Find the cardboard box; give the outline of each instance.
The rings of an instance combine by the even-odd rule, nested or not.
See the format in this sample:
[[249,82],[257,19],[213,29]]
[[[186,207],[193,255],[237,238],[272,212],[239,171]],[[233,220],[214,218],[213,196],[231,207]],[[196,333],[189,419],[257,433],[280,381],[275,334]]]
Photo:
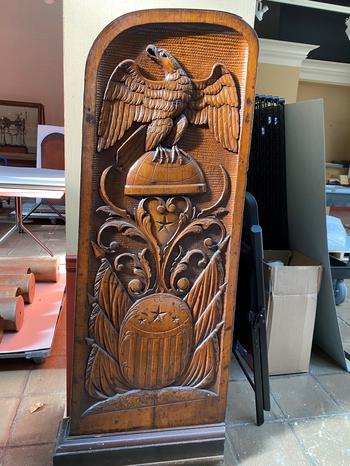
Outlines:
[[[317,297],[320,287],[322,275],[322,266],[311,259],[296,251],[264,251],[264,263],[265,287],[266,291],[268,358],[270,375],[304,372],[308,372],[311,352],[317,301]],[[268,262],[282,261],[285,266],[270,266]]]

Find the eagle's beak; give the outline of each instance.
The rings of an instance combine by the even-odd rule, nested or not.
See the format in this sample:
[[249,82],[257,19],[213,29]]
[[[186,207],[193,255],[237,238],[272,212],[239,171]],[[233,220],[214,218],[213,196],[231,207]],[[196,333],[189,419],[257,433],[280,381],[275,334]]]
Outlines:
[[158,57],[158,50],[156,46],[152,44],[151,44],[146,47],[146,49],[147,55],[154,60],[156,60]]

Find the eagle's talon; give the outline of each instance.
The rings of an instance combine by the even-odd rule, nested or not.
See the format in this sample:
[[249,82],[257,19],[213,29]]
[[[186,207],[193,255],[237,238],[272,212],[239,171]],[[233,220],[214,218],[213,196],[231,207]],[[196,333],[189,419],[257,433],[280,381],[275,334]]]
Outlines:
[[161,158],[160,162],[161,164],[165,162],[163,161],[167,161],[166,153],[164,148],[161,145],[160,147]]
[[173,147],[175,152],[177,156],[177,159],[180,165],[183,163],[183,159],[182,155],[187,155],[186,152],[181,149],[176,145],[174,146]]
[[170,163],[170,159],[169,155],[168,150],[167,148],[163,148],[165,161],[166,163]]
[[158,161],[159,153],[159,148],[157,145],[154,156],[152,160],[152,162],[156,162]]
[[152,160],[154,162],[158,162],[159,164],[168,163],[169,163],[169,158],[167,149],[160,145],[156,147],[155,154]]

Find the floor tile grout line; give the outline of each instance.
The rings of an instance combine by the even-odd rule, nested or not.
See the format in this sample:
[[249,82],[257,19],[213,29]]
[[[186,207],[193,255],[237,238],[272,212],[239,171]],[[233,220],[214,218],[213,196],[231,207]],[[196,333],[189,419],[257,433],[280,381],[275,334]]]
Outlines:
[[18,398],[18,403],[16,407],[15,413],[12,419],[11,425],[9,431],[7,439],[5,443],[5,447],[4,448],[6,449],[14,427],[16,418],[22,401],[24,396],[25,389],[27,385],[32,369],[29,369],[28,373],[26,377],[25,383],[23,384],[23,388],[21,392],[17,398]]
[[[278,400],[274,395],[271,390],[270,388],[270,402],[272,398],[273,399],[277,406],[280,410],[283,415],[284,420],[286,417],[286,415],[278,401]],[[271,410],[270,411],[271,413]]]
[[294,426],[289,423],[288,424],[297,442],[304,454],[310,465],[317,466],[318,466],[318,464],[311,456],[308,452],[304,445],[297,435],[295,431]]
[[[346,417],[350,416],[350,411],[343,411],[339,413],[334,413],[302,417],[284,417],[272,419],[265,420],[264,424],[277,424],[279,423],[284,424],[292,422],[312,421],[319,419],[331,419],[338,418],[346,416]],[[256,425],[256,421],[244,422],[237,422],[225,420],[226,424],[230,427],[239,427],[251,425]]]
[[36,447],[49,445],[51,446],[56,444],[53,442],[41,442],[43,443],[38,443],[28,444],[26,443],[18,445],[11,445],[7,446],[4,450],[17,449],[31,447]]
[[[313,376],[313,377],[319,385],[324,392],[325,393],[329,396],[329,397],[336,405],[338,407],[342,409],[344,408],[339,404],[339,403],[335,397],[329,392],[328,391],[322,384],[320,380],[318,380],[317,376]],[[335,373],[334,375],[336,375]]]
[[[309,372],[297,374],[289,374],[274,376],[269,376],[269,380],[283,380],[287,378],[295,378],[309,375],[314,376],[330,375],[348,373],[345,369],[339,367],[339,371],[338,369],[330,369],[325,372],[323,372],[319,374],[315,373],[311,370]],[[239,379],[237,378],[229,378],[229,382],[245,382],[249,383],[245,376],[241,376],[243,377]]]
[[[277,400],[271,391],[270,389],[270,402],[272,397],[273,402],[274,401],[281,412],[284,419],[286,416],[286,414],[285,414]],[[266,413],[271,413],[272,410],[270,408],[270,411],[263,411]],[[248,381],[246,381],[246,383],[250,385]],[[244,383],[245,381],[243,379],[243,381]],[[242,381],[238,381],[241,382],[243,382]],[[253,393],[254,395],[254,390]],[[278,419],[277,417],[276,419]]]
[[[236,460],[238,464],[242,464],[241,463],[238,453],[235,448],[233,441],[233,440],[228,432],[227,431],[227,436],[228,444],[230,448],[232,455]],[[225,429],[226,431],[226,428]]]
[[8,446],[8,443],[12,432],[19,408],[20,405],[22,400],[22,397],[15,398],[18,400],[18,401],[13,418],[12,419],[10,427],[8,433],[8,435],[3,447],[4,451],[5,451]]
[[350,323],[346,320],[342,318],[342,317],[337,314],[337,318],[350,327]]
[[322,375],[332,375],[346,373],[348,372],[345,369],[341,368],[340,367],[338,372],[338,370],[331,370],[330,368],[330,372],[323,372],[319,374],[316,373],[311,371],[307,374],[309,374],[315,377]]
[[[333,406],[342,409],[342,413],[334,413],[326,414],[304,417],[289,417],[287,413],[284,412],[276,397],[270,391],[270,396],[275,402],[277,406],[280,410],[283,416],[272,419],[265,420],[265,422],[270,423],[280,422],[283,421],[287,422],[306,419],[312,419],[326,417],[342,415],[342,414],[346,415],[350,414],[350,411],[344,410],[342,406],[340,406],[336,399],[325,389],[315,375],[310,373],[306,373],[305,375],[310,375],[320,388],[321,390],[327,397],[331,402]],[[254,424],[254,422],[245,422],[225,421],[231,426],[238,426]],[[249,382],[244,381],[231,381],[234,382]],[[333,375],[339,374],[339,373],[328,374]],[[341,371],[340,374],[344,374],[344,371]],[[280,380],[283,380],[282,376]]]

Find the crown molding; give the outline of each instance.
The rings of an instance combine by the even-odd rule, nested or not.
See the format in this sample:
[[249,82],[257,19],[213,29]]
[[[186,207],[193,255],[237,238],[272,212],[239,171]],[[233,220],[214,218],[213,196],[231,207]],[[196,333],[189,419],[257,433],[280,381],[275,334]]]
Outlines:
[[300,74],[300,81],[309,81],[332,84],[350,86],[350,63],[343,63],[326,61],[307,59],[303,62]]
[[295,67],[301,67],[302,63],[305,59],[309,52],[319,47],[318,45],[305,44],[299,43],[282,41],[260,38],[259,41],[260,46],[259,57],[259,63],[271,64]]

